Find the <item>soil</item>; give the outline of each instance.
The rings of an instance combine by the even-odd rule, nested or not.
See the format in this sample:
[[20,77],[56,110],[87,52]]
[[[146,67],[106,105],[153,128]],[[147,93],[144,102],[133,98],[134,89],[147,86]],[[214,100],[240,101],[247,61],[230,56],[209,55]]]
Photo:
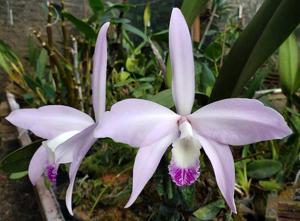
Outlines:
[[[32,186],[27,177],[17,180],[11,180],[8,175],[0,171],[0,221],[39,221],[43,220],[40,214],[34,191]],[[17,135],[16,128],[9,124],[4,118],[9,112],[8,105],[5,100],[5,95],[4,91],[5,87],[5,80],[3,79],[3,75],[0,75],[0,159],[8,153],[12,151],[20,146],[17,139]]]

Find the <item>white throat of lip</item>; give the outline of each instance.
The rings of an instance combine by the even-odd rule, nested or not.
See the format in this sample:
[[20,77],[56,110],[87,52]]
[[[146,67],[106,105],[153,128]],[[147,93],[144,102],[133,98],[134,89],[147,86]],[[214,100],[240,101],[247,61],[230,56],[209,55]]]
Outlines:
[[49,163],[54,163],[55,161],[55,151],[58,146],[66,141],[70,138],[74,136],[75,135],[81,131],[73,130],[73,131],[69,131],[61,134],[52,139],[44,141],[42,144],[46,149],[48,153],[48,159]]
[[188,121],[185,121],[179,125],[180,134],[180,138],[179,138],[171,145],[173,146],[172,151],[172,158],[179,167],[183,168],[187,168],[192,167],[199,158],[200,154],[200,150],[201,146],[199,142],[193,135],[193,131],[191,125]]

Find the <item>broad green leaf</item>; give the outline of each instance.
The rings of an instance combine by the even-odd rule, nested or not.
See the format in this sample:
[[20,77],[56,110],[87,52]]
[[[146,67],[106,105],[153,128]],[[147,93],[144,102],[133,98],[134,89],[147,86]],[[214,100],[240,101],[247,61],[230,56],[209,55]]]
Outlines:
[[298,89],[300,85],[300,74],[298,68],[298,51],[297,40],[295,34],[291,34],[286,40],[279,48],[279,58],[278,56],[279,67],[280,81],[284,92],[290,95],[294,94]]
[[86,38],[90,40],[92,39],[96,39],[96,33],[92,27],[90,26],[85,22],[79,19],[73,15],[67,12],[63,12],[64,17],[67,19],[76,27],[78,31],[84,34]]
[[203,207],[197,210],[193,213],[194,216],[201,220],[211,220],[215,218],[220,211],[221,209],[225,208],[225,205],[224,200],[221,199],[214,202],[210,203]]
[[179,190],[181,193],[182,197],[184,201],[185,207],[189,208],[193,208],[194,207],[195,199],[194,195],[196,194],[196,188],[195,190],[196,186],[194,185],[190,185],[192,186],[186,186],[179,189]]
[[219,43],[215,42],[213,42],[207,46],[205,50],[205,55],[211,60],[215,62],[219,60],[222,55],[222,47]]
[[268,191],[278,191],[282,189],[283,187],[282,185],[274,180],[270,180],[266,181],[259,181],[259,185],[264,189]]
[[159,104],[160,104],[168,108],[172,108],[174,105],[173,99],[172,97],[172,93],[171,89],[167,89],[155,94],[157,95],[147,97],[147,99]]
[[39,79],[43,79],[45,75],[44,75],[46,64],[47,66],[48,56],[47,51],[44,49],[43,48],[40,52],[36,65],[36,75]]
[[24,177],[28,175],[28,171],[20,171],[22,172],[11,173],[9,177],[11,179],[19,179]]
[[281,170],[282,166],[282,164],[280,161],[265,159],[261,160],[257,160],[253,161],[248,164],[247,165],[247,172],[249,177],[257,179],[264,179],[270,177],[274,175]]
[[208,96],[211,94],[212,89],[215,82],[215,77],[213,73],[206,63],[203,63],[200,75],[200,91],[204,93]]
[[187,22],[188,26],[191,26],[194,22],[195,18],[200,15],[200,13],[204,11],[206,9],[206,5],[208,1],[209,0],[184,0],[182,6],[181,5],[181,10]]
[[89,0],[89,4],[94,13],[94,14],[98,14],[102,12],[103,12],[104,8],[104,6],[102,0]]
[[239,96],[245,84],[255,73],[260,66],[281,44],[293,31],[298,26],[300,19],[300,0],[265,0],[260,9],[246,28],[241,34],[228,55],[225,60],[218,77],[210,99],[211,102],[226,98]]
[[38,148],[41,144],[41,139],[37,141],[32,143],[24,147],[20,148],[5,156],[0,162],[0,169],[5,172],[10,173],[15,173],[23,171],[25,171],[28,169],[29,163],[34,153]]

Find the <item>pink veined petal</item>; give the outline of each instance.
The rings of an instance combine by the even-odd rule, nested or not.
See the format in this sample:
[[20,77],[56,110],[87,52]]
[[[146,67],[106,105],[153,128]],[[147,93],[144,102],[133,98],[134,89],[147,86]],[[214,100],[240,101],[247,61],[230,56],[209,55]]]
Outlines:
[[211,163],[212,164],[216,179],[219,188],[228,205],[233,213],[236,213],[236,208],[234,200],[235,173],[234,160],[229,146],[198,135],[196,135]]
[[72,194],[75,180],[77,172],[79,168],[81,162],[84,157],[89,150],[96,141],[97,139],[93,137],[93,132],[96,127],[96,124],[93,125],[85,129],[78,134],[77,134],[61,145],[57,148],[58,152],[55,153],[59,155],[58,161],[61,161],[61,154],[67,154],[72,155],[73,159],[70,167],[69,172],[70,183],[67,190],[66,197],[66,205],[68,210],[71,215],[73,215],[72,208]]
[[133,181],[132,192],[130,198],[125,207],[126,208],[130,207],[134,202],[137,198],[147,183],[153,175],[163,155],[167,149],[170,144],[177,138],[177,134],[170,134],[155,143],[145,147],[139,148],[138,152],[135,159],[133,171]]
[[188,27],[184,17],[181,12],[178,8],[174,8],[172,11],[169,28],[169,46],[172,69],[172,89],[173,99],[175,103],[177,112],[181,115],[186,115],[190,114],[193,106],[194,101],[195,87],[195,81],[194,62],[193,53],[192,42]]
[[111,111],[105,113],[100,125],[95,131],[95,137],[109,137],[118,142],[126,143],[134,147],[147,146],[167,135],[171,133],[178,133],[178,127],[177,122],[181,117],[172,111],[160,105],[150,101],[139,99],[127,99],[116,103],[112,106]]
[[30,162],[28,170],[28,175],[30,180],[33,185],[35,185],[38,179],[41,177],[45,170],[47,163],[48,158],[48,154],[46,148],[42,145],[41,145],[34,154]]
[[100,121],[99,120],[104,113],[105,112],[106,96],[106,85],[107,51],[107,41],[106,37],[108,28],[110,24],[109,22],[106,22],[101,28],[99,32],[95,48],[94,56],[93,71],[92,79],[93,99],[93,104],[95,115],[96,121]]
[[233,145],[242,145],[272,139],[280,139],[291,134],[292,132],[282,116],[273,109],[265,106],[260,101],[253,99],[231,98],[233,99],[226,99],[212,103],[201,108],[197,111],[187,117],[191,124],[194,130],[196,130],[198,134],[208,137],[221,143]]
[[22,109],[16,110],[9,114],[6,119],[13,124],[21,128],[30,130],[36,135],[42,138],[47,139],[51,139],[57,136],[62,133],[69,131],[76,130],[81,130],[85,128],[94,123],[92,118],[86,114],[80,111],[70,107],[61,105],[47,105],[49,106],[44,106],[37,109],[33,108],[27,109]]

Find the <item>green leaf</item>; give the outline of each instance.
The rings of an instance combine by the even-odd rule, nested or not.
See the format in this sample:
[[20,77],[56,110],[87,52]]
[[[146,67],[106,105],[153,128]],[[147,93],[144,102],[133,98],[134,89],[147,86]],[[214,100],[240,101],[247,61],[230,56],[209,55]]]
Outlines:
[[214,202],[210,203],[205,206],[201,208],[200,208],[193,213],[194,216],[201,220],[211,220],[215,218],[220,211],[221,209],[225,208],[225,205],[224,200],[221,199]]
[[34,153],[38,148],[41,144],[41,140],[34,142],[24,147],[20,148],[5,156],[0,162],[0,169],[5,172],[10,173],[15,173],[23,171],[25,171],[28,169],[29,163]]
[[282,166],[282,164],[280,161],[264,159],[265,160],[257,160],[253,161],[248,164],[247,163],[247,168],[248,176],[252,178],[258,179],[262,179],[270,177],[274,175],[281,170]]
[[278,59],[279,63],[279,68],[280,80],[283,90],[284,91],[289,95],[291,95],[295,93],[298,89],[300,85],[300,74],[298,71],[298,51],[297,40],[295,34],[291,34],[287,39],[279,48],[279,55]]
[[267,191],[278,191],[282,189],[283,187],[282,185],[274,180],[271,180],[267,181],[259,181],[259,185],[264,189]]
[[26,74],[22,77],[24,77],[24,80],[28,86],[28,87],[34,91],[36,90],[36,88],[40,87],[40,84],[34,79],[30,76],[31,75]]
[[234,45],[229,54],[226,58],[222,67],[211,96],[210,102],[226,98],[238,96],[241,92],[245,84],[255,73],[260,66],[281,44],[292,32],[297,26],[300,20],[300,15],[299,11],[300,7],[300,0],[265,0],[260,9],[244,31],[242,33]]
[[200,91],[204,93],[208,96],[211,94],[212,89],[215,82],[215,77],[213,73],[206,63],[203,63],[200,75],[200,82],[199,87],[200,85]]
[[24,177],[28,175],[28,171],[20,171],[22,172],[11,173],[9,177],[11,179],[19,179]]
[[120,9],[118,10],[126,11],[131,8],[136,7],[132,4],[124,3],[114,3],[107,1],[106,3],[108,6],[106,10],[105,11],[106,13],[114,9]]
[[44,75],[46,64],[47,66],[48,56],[47,51],[44,49],[43,48],[40,52],[36,65],[36,75],[39,79],[43,79],[45,75]]
[[126,61],[125,66],[127,71],[128,70],[130,72],[139,72],[139,66],[138,68],[139,62],[139,61],[135,56],[131,56],[127,58]]
[[90,26],[85,22],[77,18],[73,15],[67,12],[63,12],[64,17],[70,21],[77,29],[80,32],[84,34],[87,39],[91,40],[96,39],[96,33],[92,27]]
[[209,0],[184,0],[182,6],[181,5],[181,10],[187,22],[188,26],[191,26],[194,22],[195,18],[200,15],[200,13],[204,11],[206,9],[206,5],[208,1]]
[[89,4],[94,13],[94,14],[98,14],[103,12],[104,10],[104,6],[102,0],[89,0]]
[[148,39],[147,38],[147,37],[144,32],[143,32],[135,27],[129,24],[123,24],[123,28],[127,31],[132,33],[140,37],[144,40]]
[[205,50],[205,55],[210,59],[215,62],[219,60],[222,54],[222,47],[219,43],[215,42],[213,42],[207,46]]
[[173,99],[172,96],[172,91],[171,89],[167,89],[160,92],[153,96],[148,96],[147,99],[159,104],[160,104],[168,108],[172,108],[174,105]]
[[185,186],[181,188],[179,188],[179,190],[181,193],[182,198],[184,201],[185,207],[189,208],[193,208],[194,207],[195,199],[194,194],[195,196],[196,192],[195,185],[190,185],[192,186]]
[[257,73],[253,80],[252,80],[247,88],[247,90],[245,92],[244,97],[249,98],[253,98],[255,94],[255,93],[260,87],[263,82],[263,81],[267,76],[270,73],[266,72],[261,72]]

